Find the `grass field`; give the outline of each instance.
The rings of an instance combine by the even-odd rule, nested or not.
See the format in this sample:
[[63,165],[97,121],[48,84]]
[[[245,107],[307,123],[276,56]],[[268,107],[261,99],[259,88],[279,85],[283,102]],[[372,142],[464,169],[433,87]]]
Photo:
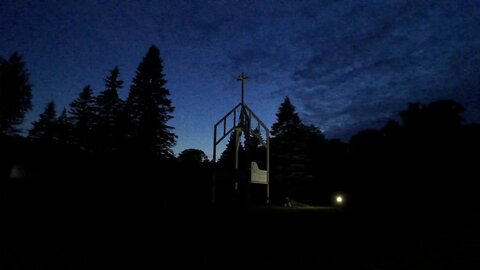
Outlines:
[[245,269],[249,268],[274,269],[478,269],[480,261],[480,246],[478,214],[464,211],[432,213],[405,209],[399,213],[382,209],[360,209],[321,207],[286,208],[272,207],[233,208],[229,207],[189,209],[185,208],[168,210],[139,204],[120,204],[114,201],[97,201],[74,203],[72,199],[67,203],[47,198],[43,201],[29,201],[26,195],[18,197],[3,196],[1,203],[0,269],[114,269],[118,268],[143,269],[165,268],[170,269]]

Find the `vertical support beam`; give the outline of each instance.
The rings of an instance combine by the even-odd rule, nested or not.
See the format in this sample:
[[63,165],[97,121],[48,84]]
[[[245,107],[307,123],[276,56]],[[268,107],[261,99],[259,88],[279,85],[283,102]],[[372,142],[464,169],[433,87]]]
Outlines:
[[239,76],[237,80],[240,81],[241,81],[241,91],[242,89],[241,98],[241,103],[243,107],[244,104],[244,87],[246,79],[247,79],[249,78],[245,76],[243,72],[242,72],[240,76]]
[[223,137],[226,133],[226,117],[223,122]]
[[252,113],[250,109],[249,111],[248,124],[247,122],[248,128],[247,126],[248,130],[248,135],[247,133],[248,137],[247,137],[248,139],[246,140],[250,140],[251,125],[252,117]]
[[[242,87],[241,91],[242,89],[241,98],[241,103],[243,107],[244,101],[244,80],[242,80]],[[242,72],[242,76],[243,78],[243,74]]]
[[236,193],[238,189],[239,179],[239,143],[240,137],[238,132],[236,128],[234,131],[235,131],[235,191]]
[[234,116],[233,128],[236,128],[237,123],[236,122],[236,107],[233,112]]
[[215,195],[216,189],[216,152],[217,138],[216,125],[214,128],[214,132],[213,151],[213,167],[212,186],[212,197],[211,199],[212,205],[215,205],[216,193]]
[[268,131],[267,132],[266,136],[267,152],[267,174],[267,183],[266,200],[266,204],[268,205],[270,201],[270,137]]

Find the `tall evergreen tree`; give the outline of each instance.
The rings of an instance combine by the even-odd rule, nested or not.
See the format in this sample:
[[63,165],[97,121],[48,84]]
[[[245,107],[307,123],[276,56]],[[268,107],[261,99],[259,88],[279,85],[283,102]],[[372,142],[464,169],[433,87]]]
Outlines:
[[20,54],[14,52],[8,60],[6,60],[0,57],[0,134],[14,134],[19,132],[17,126],[22,123],[26,112],[30,110],[32,105],[31,102],[31,86],[29,82],[29,75],[25,67],[25,65]]
[[[235,132],[231,132],[230,136],[225,149],[222,153],[218,161],[219,165],[227,169],[235,169],[235,161],[236,137]],[[243,146],[241,142],[240,141],[239,148],[239,152],[238,156],[239,160],[239,167],[244,167],[245,163],[245,156],[246,154]]]
[[88,84],[81,92],[78,98],[71,103],[69,112],[70,118],[69,120],[72,124],[73,132],[72,130],[73,140],[80,148],[85,150],[92,151],[94,146],[94,135],[93,133],[95,125],[96,120],[95,109],[95,99],[91,88]]
[[[251,132],[248,140],[245,140],[246,150],[248,153],[248,159],[251,161],[255,161],[260,168],[262,169],[266,169],[266,149],[261,142],[266,143],[266,141],[263,137],[262,135],[259,127],[257,127]],[[255,135],[255,134],[259,136],[255,136]]]
[[324,137],[316,127],[312,126],[305,126],[302,122],[289,98],[287,96],[282,104],[281,104],[277,113],[277,120],[272,126],[271,133],[273,137],[271,141],[272,147],[271,155],[272,157],[272,194],[274,200],[280,200],[284,197],[300,197],[302,192],[302,186],[313,177],[314,166],[313,162],[319,145],[324,141]]
[[54,142],[57,126],[56,110],[55,103],[52,101],[47,104],[47,105],[43,113],[41,113],[37,121],[33,122],[32,127],[29,132],[29,138],[39,141],[46,142]]
[[176,143],[176,136],[172,131],[173,128],[166,123],[173,118],[172,114],[174,110],[171,100],[169,99],[170,91],[165,87],[166,81],[163,72],[163,66],[159,49],[152,45],[144,58],[137,68],[136,75],[130,89],[126,107],[128,111],[131,123],[129,135],[130,147],[144,154],[151,154],[163,157],[173,157],[173,153],[171,149]]
[[97,112],[101,121],[109,122],[111,123],[115,121],[115,116],[121,105],[121,100],[118,94],[118,90],[123,87],[123,81],[119,79],[119,70],[116,65],[110,72],[109,76],[105,80],[105,90],[101,92],[95,100],[96,102]]
[[302,126],[302,122],[288,96],[286,96],[283,102],[280,106],[279,110],[276,115],[277,117],[277,122],[272,125],[271,131],[271,135],[274,137],[278,136],[287,135],[297,130]]
[[99,94],[99,95],[95,100],[97,119],[96,136],[99,141],[99,146],[105,151],[110,151],[118,149],[120,138],[120,132],[119,123],[121,115],[120,115],[124,105],[118,94],[118,90],[123,87],[123,81],[119,79],[119,70],[117,66],[110,71],[110,75],[105,80],[105,90]]
[[66,109],[63,109],[58,118],[57,117],[56,130],[56,138],[59,143],[64,144],[69,144],[71,141],[71,135],[72,127],[68,117]]

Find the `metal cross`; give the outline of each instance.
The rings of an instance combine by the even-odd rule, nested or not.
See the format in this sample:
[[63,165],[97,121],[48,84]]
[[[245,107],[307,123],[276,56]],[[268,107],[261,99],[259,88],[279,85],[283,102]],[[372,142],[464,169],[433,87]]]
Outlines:
[[243,107],[244,104],[244,89],[245,81],[249,78],[245,76],[243,72],[242,72],[240,76],[236,79],[239,81],[241,81],[242,85],[242,86],[241,103]]

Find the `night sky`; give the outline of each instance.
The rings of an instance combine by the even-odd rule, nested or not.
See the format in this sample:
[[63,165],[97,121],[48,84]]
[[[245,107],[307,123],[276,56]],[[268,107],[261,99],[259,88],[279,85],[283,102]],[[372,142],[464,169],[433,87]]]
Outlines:
[[427,102],[448,98],[455,99],[467,108],[467,121],[480,121],[480,1],[461,0],[437,1],[359,1],[280,1],[38,1],[0,0],[0,56],[7,57],[16,50],[24,56],[33,86],[33,110],[27,115],[26,130],[52,98],[60,110],[72,101],[86,84],[90,84],[96,93],[103,90],[105,77],[114,66],[118,65],[125,84],[119,95],[126,97],[137,66],[152,43],[160,48],[172,101],[176,108],[172,122],[179,141],[174,150],[176,154],[187,148],[199,148],[211,156],[213,124],[240,101],[240,85],[235,78],[243,71],[248,77],[245,101],[270,127],[275,119],[275,114],[285,95],[289,95],[306,123],[317,125],[330,138],[347,139],[361,129],[379,127],[406,107],[408,102]]

